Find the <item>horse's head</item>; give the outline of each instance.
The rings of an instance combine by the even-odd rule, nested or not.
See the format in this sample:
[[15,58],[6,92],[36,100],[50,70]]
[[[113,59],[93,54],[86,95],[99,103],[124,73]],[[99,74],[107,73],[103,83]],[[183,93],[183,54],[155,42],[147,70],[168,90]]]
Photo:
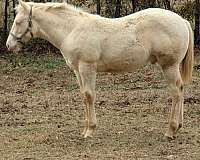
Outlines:
[[32,6],[20,0],[19,0],[19,4],[16,16],[9,34],[9,36],[6,43],[8,50],[13,51],[19,51],[24,43],[28,42],[33,36],[34,30],[32,23]]

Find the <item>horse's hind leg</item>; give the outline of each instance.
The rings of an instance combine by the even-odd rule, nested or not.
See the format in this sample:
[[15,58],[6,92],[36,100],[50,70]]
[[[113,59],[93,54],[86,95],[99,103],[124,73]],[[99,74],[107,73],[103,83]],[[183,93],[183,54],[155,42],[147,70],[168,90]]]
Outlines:
[[169,121],[169,127],[165,135],[166,136],[172,138],[173,138],[178,130],[182,125],[183,117],[183,84],[181,76],[179,69],[179,65],[175,65],[165,68],[163,68],[163,71],[167,80],[167,81],[170,86],[171,91],[170,92],[172,96],[172,103],[170,116]]
[[184,110],[183,109],[184,105],[183,107],[184,103],[184,98],[182,98],[181,106],[180,113],[179,121],[179,125],[178,129],[180,129],[183,125],[183,118]]
[[79,65],[79,69],[80,77],[82,82],[82,86],[81,93],[84,99],[85,107],[86,107],[85,109],[86,125],[84,129],[83,134],[85,138],[89,136],[90,138],[96,126],[97,120],[96,122],[96,117],[94,105],[96,96],[95,91],[96,73],[96,65],[82,62],[81,61]]

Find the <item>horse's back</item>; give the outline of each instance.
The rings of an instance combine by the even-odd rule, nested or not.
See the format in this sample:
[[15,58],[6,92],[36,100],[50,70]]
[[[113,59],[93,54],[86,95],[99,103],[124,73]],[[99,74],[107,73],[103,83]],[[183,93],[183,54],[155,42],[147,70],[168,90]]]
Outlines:
[[[188,43],[188,30],[184,19],[175,13],[167,10],[155,8],[150,8],[119,19],[113,20],[114,26],[115,27],[115,22],[118,26],[116,28],[120,28],[121,26],[122,31],[111,36],[114,38],[109,38],[111,42],[106,44],[106,46],[110,46],[105,48],[106,58],[109,59],[109,55],[114,63],[115,59],[122,66],[127,66],[124,64],[130,64],[126,67],[131,69],[130,65],[133,66],[133,69],[141,66],[145,64],[149,61],[158,62],[162,65],[166,65],[163,63],[168,63],[168,65],[172,65],[169,63],[179,63],[184,57],[187,49]],[[132,45],[126,45],[131,43],[132,41]],[[123,60],[126,61],[126,63],[123,63]],[[112,66],[116,69],[117,67]]]

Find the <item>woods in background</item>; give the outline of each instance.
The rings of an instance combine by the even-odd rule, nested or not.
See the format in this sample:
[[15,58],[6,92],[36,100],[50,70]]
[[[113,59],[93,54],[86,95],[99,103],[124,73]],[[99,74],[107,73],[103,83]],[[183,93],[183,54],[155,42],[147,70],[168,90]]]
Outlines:
[[196,45],[200,45],[200,0],[196,0],[195,3],[196,1],[195,8],[195,20],[194,35],[195,43]]
[[[183,17],[189,20],[194,28],[195,42],[196,46],[200,44],[200,0],[192,0],[194,1],[188,0],[65,0],[69,3],[89,9],[91,13],[98,14],[102,16],[112,18],[116,18],[127,15],[146,8],[155,7],[164,8],[176,12],[182,16]],[[17,0],[1,0],[0,3],[0,30],[2,34],[6,37],[11,25],[14,18],[16,14],[14,9],[18,2]],[[31,1],[38,2],[62,2],[62,0],[33,0]]]

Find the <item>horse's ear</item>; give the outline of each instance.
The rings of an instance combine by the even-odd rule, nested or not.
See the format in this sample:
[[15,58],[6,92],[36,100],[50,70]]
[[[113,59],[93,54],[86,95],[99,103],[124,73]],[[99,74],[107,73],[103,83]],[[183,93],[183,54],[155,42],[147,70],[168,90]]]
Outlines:
[[19,0],[19,5],[23,7],[24,9],[28,11],[29,10],[29,6],[24,2],[25,1]]

